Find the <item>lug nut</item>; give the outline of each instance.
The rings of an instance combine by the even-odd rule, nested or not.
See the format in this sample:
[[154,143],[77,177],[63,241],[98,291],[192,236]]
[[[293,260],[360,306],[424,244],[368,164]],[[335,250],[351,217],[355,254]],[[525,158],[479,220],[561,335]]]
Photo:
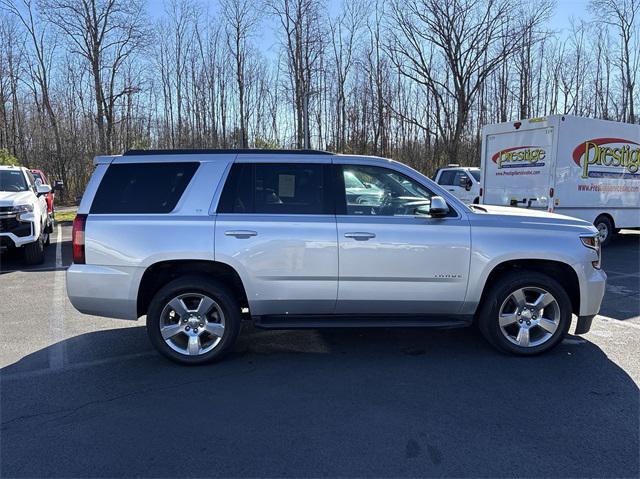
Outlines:
[[519,323],[523,323],[523,320],[521,319],[520,318]]
[[197,333],[198,332],[198,328],[194,328],[194,333]]
[[529,325],[531,324],[530,321],[526,321],[526,324]]
[[189,331],[190,329],[189,325],[188,327],[187,325],[185,328],[186,331]]
[[201,327],[205,326],[204,325],[204,323],[200,322],[199,325]]

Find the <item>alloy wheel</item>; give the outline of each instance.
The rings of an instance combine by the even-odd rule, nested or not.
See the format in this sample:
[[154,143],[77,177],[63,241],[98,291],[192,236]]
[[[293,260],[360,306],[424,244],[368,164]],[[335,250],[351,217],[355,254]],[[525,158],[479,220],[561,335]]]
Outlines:
[[181,354],[189,356],[196,356],[206,354],[215,348],[222,340],[225,330],[225,316],[219,304],[209,296],[199,293],[186,293],[175,297],[166,304],[162,311],[159,324],[161,336],[169,347]]
[[512,292],[501,305],[499,312],[499,324],[502,334],[512,343],[518,346],[526,348],[536,347],[550,340],[560,325],[561,311],[557,300],[550,292],[538,287],[523,287]]

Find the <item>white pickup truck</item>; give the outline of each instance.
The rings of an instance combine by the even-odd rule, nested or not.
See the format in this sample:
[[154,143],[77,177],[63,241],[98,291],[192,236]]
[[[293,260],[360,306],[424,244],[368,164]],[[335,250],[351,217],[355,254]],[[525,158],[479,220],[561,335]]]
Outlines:
[[51,187],[35,180],[31,172],[26,168],[14,166],[0,166],[0,251],[15,248],[23,248],[26,264],[41,264],[44,260],[44,247],[49,244],[49,236],[52,231],[52,224],[47,210],[46,195],[51,191]]
[[456,164],[451,164],[444,168],[439,168],[433,178],[433,180],[459,199],[466,204],[478,204],[480,195],[481,179],[480,168],[474,167],[462,167]]

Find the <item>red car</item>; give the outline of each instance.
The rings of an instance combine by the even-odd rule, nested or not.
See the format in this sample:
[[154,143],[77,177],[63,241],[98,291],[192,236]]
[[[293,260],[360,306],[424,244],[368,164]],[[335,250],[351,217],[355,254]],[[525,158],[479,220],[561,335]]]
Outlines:
[[50,216],[53,217],[54,211],[54,199],[55,197],[53,187],[49,182],[44,174],[41,170],[31,169],[31,172],[36,180],[40,180],[43,185],[48,185],[52,187],[52,190],[48,193],[46,195],[47,209]]

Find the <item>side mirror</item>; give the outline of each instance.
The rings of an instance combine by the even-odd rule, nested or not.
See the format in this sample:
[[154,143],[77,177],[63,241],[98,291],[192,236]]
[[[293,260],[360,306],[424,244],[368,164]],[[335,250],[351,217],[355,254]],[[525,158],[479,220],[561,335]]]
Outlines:
[[56,180],[53,187],[54,191],[63,191],[64,189],[64,182],[61,180]]
[[466,177],[467,176],[462,176],[460,179],[460,186],[466,190],[466,191],[470,191],[473,185],[473,183],[470,178]]
[[50,186],[49,185],[45,185],[40,182],[41,183],[36,183],[36,192],[38,195],[42,195],[50,193],[52,190]]
[[442,197],[438,196],[433,196],[431,199],[431,205],[430,203],[429,213],[431,217],[439,217],[446,216],[449,212],[449,208],[446,202]]

